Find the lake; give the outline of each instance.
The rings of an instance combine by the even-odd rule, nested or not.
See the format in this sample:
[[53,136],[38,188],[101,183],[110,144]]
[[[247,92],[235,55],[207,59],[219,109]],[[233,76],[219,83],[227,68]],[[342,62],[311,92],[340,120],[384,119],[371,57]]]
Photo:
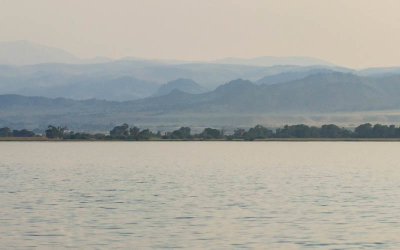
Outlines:
[[400,249],[400,143],[396,142],[0,142],[0,249],[23,249],[28,248],[51,249],[68,248],[91,249],[122,249],[177,248],[214,249],[250,248],[287,249],[311,248],[326,249],[354,249],[365,248]]

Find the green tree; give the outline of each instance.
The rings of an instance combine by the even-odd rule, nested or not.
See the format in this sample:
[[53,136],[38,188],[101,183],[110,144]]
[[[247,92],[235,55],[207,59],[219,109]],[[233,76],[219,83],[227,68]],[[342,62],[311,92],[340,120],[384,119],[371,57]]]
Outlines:
[[147,140],[151,138],[152,137],[152,133],[149,129],[145,129],[141,131],[140,131],[137,137],[137,140]]
[[359,125],[359,126],[355,128],[355,132],[357,137],[364,138],[368,138],[372,137],[372,125],[370,123],[366,123],[366,124]]
[[237,128],[239,129],[235,129],[233,134],[233,138],[237,138],[238,139],[243,138],[246,132],[246,130],[242,128]]
[[170,134],[170,138],[175,139],[187,139],[191,137],[190,132],[191,134],[191,129],[188,127],[182,127],[177,130],[174,131]]
[[110,131],[110,135],[114,137],[125,137],[129,136],[129,125],[125,123],[123,124],[115,127]]
[[386,138],[390,137],[390,130],[388,126],[379,124],[375,124],[372,129],[372,133],[371,137],[378,138]]
[[31,131],[24,129],[20,130],[13,130],[12,135],[15,137],[31,137],[35,136],[35,133]]
[[300,125],[290,125],[292,126],[285,125],[284,128],[276,130],[276,137],[279,138],[292,138],[290,137],[299,138],[316,138],[320,137],[320,129],[316,127],[310,127],[306,125],[302,124],[298,124]]
[[6,127],[2,127],[4,128],[0,128],[0,137],[8,137],[12,136],[12,132],[10,128]]
[[201,134],[199,136],[200,138],[209,139],[218,139],[222,138],[223,135],[221,131],[217,129],[209,128],[205,128]]
[[342,137],[342,129],[339,127],[333,124],[328,124],[330,125],[322,125],[320,131],[320,136],[323,138],[338,138]]
[[129,129],[129,133],[130,137],[135,138],[137,138],[140,132],[140,129],[137,127],[135,126]]
[[54,127],[56,126],[49,125],[47,130],[45,132],[47,138],[63,138],[64,134],[64,132],[68,129],[65,127]]
[[244,137],[249,140],[260,139],[273,137],[273,131],[267,128],[260,125],[256,125],[254,128],[250,128],[248,132],[244,133]]

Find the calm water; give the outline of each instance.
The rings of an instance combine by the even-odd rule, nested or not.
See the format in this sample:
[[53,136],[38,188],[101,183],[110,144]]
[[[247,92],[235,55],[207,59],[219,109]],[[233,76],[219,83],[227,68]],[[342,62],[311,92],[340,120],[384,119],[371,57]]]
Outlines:
[[41,249],[77,248],[89,249],[132,248],[136,249],[161,248],[231,249],[239,248],[297,249],[307,248],[330,249],[354,249],[365,248],[400,249],[400,143],[393,142],[172,142],[0,142],[0,248],[5,249],[37,247]]

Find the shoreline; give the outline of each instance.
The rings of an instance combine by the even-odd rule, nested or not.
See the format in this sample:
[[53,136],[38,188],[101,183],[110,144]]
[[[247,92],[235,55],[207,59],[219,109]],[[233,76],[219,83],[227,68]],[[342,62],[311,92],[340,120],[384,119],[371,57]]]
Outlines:
[[0,142],[203,142],[211,141],[226,142],[325,142],[389,142],[400,142],[400,138],[270,138],[249,140],[241,139],[234,139],[230,140],[226,139],[157,139],[157,138],[146,140],[132,140],[110,139],[106,140],[94,139],[83,140],[85,139],[54,139],[43,137],[0,137]]

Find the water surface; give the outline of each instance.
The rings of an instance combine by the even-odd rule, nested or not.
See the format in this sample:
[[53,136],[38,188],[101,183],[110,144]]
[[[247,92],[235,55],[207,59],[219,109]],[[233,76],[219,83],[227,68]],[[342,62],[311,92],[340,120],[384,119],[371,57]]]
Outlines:
[[0,248],[4,249],[36,247],[42,249],[74,248],[87,249],[133,248],[137,249],[164,248],[230,249],[235,248],[299,249],[312,247],[320,249],[354,249],[365,248],[400,249],[400,143],[396,142],[0,142]]

